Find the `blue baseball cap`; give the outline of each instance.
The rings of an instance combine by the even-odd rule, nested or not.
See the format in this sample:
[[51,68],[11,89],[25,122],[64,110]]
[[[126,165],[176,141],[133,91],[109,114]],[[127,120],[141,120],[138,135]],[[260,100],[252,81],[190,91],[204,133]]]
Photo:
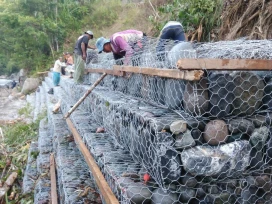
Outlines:
[[96,48],[97,48],[99,53],[101,53],[102,52],[104,48],[104,44],[111,42],[110,41],[110,40],[103,37],[101,37],[97,39],[96,44]]

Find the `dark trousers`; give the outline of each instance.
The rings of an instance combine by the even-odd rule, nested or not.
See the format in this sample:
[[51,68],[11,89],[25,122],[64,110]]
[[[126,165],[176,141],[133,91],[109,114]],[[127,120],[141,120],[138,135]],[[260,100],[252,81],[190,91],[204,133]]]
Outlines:
[[161,32],[161,33],[159,37],[159,41],[157,46],[156,49],[158,59],[164,61],[165,59],[165,46],[166,40],[171,40],[175,41],[175,45],[176,44],[182,41],[185,41],[185,36],[184,31],[182,26],[178,25],[175,25],[164,28]]

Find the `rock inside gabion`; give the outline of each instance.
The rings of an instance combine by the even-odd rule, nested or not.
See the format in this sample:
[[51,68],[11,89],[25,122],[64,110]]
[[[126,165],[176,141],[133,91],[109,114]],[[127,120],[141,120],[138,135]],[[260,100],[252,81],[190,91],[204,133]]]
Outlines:
[[227,144],[216,147],[206,146],[198,146],[182,151],[181,156],[181,160],[185,171],[186,171],[194,175],[220,177],[231,176],[233,177],[240,176],[249,165],[250,160],[250,156],[251,146],[247,140],[243,140],[241,141],[237,141]]
[[235,98],[232,104],[233,105],[233,109],[232,114],[235,115],[250,115],[252,114],[260,107],[264,93],[264,89],[265,85],[263,80],[257,75],[251,72],[237,72],[233,75],[235,88],[233,91]]
[[204,138],[207,143],[211,145],[217,145],[222,142],[225,142],[228,136],[228,129],[226,123],[222,120],[215,120],[211,121],[206,125],[204,133]]

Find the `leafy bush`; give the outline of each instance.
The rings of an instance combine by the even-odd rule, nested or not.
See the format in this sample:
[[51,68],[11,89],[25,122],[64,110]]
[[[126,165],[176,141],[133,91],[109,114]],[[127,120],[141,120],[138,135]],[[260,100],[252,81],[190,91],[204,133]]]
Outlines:
[[150,19],[154,24],[158,30],[161,30],[165,23],[170,20],[174,20],[182,22],[185,30],[189,35],[197,32],[197,29],[201,29],[202,34],[200,39],[203,41],[209,41],[212,30],[220,25],[220,16],[222,8],[222,0],[173,0],[172,3],[165,4],[159,8],[159,10],[161,17],[160,19],[156,20],[151,15]]

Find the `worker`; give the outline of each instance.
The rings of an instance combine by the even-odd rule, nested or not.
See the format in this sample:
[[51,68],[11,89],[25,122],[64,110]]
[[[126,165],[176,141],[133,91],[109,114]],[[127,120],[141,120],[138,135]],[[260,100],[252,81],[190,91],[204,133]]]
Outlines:
[[177,21],[169,21],[163,28],[160,33],[159,40],[158,44],[156,48],[157,56],[159,60],[164,61],[165,57],[165,44],[167,40],[171,40],[175,41],[175,45],[176,44],[182,41],[186,41],[185,35],[183,27],[181,23]]
[[62,57],[59,57],[57,61],[56,59],[53,70],[53,84],[56,86],[58,86],[60,81],[61,71],[62,67],[66,67],[66,65],[63,61],[62,63]]
[[[135,57],[133,61],[131,56],[136,54],[137,53],[139,54],[143,49],[143,38],[145,35],[142,31],[134,30],[126,30],[124,31],[118,32],[113,34],[110,38],[111,39],[106,39],[103,37],[98,38],[96,42],[96,46],[100,54],[103,51],[107,53],[112,52],[117,64],[122,64],[127,65],[132,61],[132,63],[135,67],[138,63],[140,58],[136,58]],[[120,61],[123,57],[125,61]]]

